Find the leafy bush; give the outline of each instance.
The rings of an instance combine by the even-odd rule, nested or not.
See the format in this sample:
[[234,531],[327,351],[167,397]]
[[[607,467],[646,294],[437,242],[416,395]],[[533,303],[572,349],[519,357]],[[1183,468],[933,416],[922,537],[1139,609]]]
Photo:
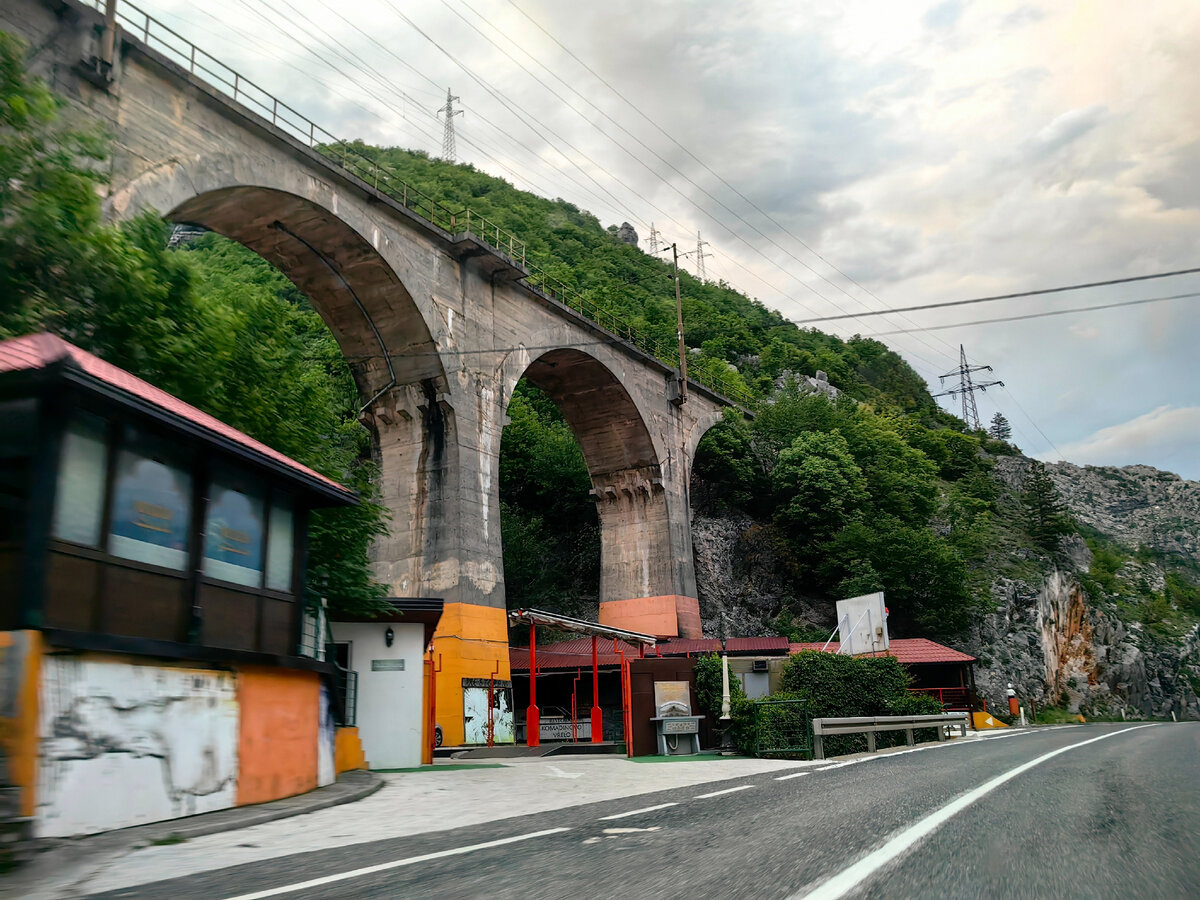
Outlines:
[[[791,658],[783,670],[783,690],[799,699],[807,700],[811,718],[831,717],[941,714],[942,709],[937,700],[929,696],[909,693],[910,678],[907,672],[894,657],[853,657],[815,651],[802,651]],[[825,746],[827,755],[838,755],[867,749],[865,735],[826,737]],[[883,732],[878,735],[878,746],[890,746],[903,741],[903,732]]]

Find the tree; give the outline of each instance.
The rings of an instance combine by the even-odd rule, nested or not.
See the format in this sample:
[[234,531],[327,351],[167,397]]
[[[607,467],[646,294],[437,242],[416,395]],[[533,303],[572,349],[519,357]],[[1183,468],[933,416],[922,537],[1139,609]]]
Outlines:
[[996,412],[993,417],[990,425],[987,430],[988,434],[994,439],[1007,442],[1011,439],[1012,431],[1010,424],[1006,417],[1001,412]]
[[780,456],[770,478],[777,500],[775,520],[785,531],[792,544],[803,547],[828,540],[850,520],[868,501],[866,481],[850,453],[846,441],[838,431],[827,433],[816,432],[800,435]]
[[1030,469],[1025,481],[1021,499],[1028,532],[1036,545],[1048,551],[1056,550],[1062,536],[1075,531],[1075,526],[1054,484],[1046,473],[1045,466],[1041,461],[1031,461]]

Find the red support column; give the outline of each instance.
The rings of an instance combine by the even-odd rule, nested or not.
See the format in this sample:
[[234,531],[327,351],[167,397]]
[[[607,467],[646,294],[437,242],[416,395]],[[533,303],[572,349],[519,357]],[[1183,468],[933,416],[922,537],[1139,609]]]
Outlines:
[[592,643],[593,704],[591,710],[591,743],[601,743],[603,739],[603,731],[602,714],[598,700],[599,695],[598,686],[598,665],[597,636],[592,636]]
[[530,652],[530,701],[527,711],[526,726],[527,746],[534,747],[540,746],[540,714],[536,702],[536,678],[537,674],[536,651],[536,626],[531,623],[529,648]]

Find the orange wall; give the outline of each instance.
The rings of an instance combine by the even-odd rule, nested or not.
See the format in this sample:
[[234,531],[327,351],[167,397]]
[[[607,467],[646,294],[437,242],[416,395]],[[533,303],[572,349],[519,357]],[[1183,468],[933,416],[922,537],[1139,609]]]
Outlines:
[[366,759],[357,727],[344,727],[337,727],[335,738],[335,770],[337,774],[352,770],[370,768]]
[[495,672],[498,680],[507,680],[511,677],[509,667],[507,613],[505,609],[462,603],[449,603],[445,606],[434,637],[434,662],[442,667],[437,675],[436,695],[437,723],[442,727],[444,746],[460,746],[464,740],[462,678],[487,678]]
[[39,690],[42,647],[41,633],[36,631],[18,631],[14,632],[0,632],[0,664],[8,665],[14,656],[19,660],[18,665],[9,671],[17,677],[10,697],[0,698],[0,713],[13,712],[12,716],[0,715],[0,740],[8,765],[7,776],[11,784],[21,788],[20,811],[22,816],[33,816],[35,809],[35,789],[38,749]]
[[237,803],[243,805],[268,801],[312,790],[318,786],[319,675],[313,672],[254,667],[239,668],[238,697],[240,707],[239,768]]

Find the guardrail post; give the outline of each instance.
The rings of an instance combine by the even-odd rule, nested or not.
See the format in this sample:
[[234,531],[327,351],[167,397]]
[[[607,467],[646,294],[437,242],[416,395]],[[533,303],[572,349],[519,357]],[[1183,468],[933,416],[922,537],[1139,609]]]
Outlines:
[[868,752],[872,753],[876,752],[876,733],[872,731],[867,731],[866,733]]
[[910,728],[905,729],[906,743],[909,746],[914,746],[915,742],[914,729],[910,727]]
[[814,753],[814,759],[821,760],[825,759],[822,733],[814,729],[813,743]]

